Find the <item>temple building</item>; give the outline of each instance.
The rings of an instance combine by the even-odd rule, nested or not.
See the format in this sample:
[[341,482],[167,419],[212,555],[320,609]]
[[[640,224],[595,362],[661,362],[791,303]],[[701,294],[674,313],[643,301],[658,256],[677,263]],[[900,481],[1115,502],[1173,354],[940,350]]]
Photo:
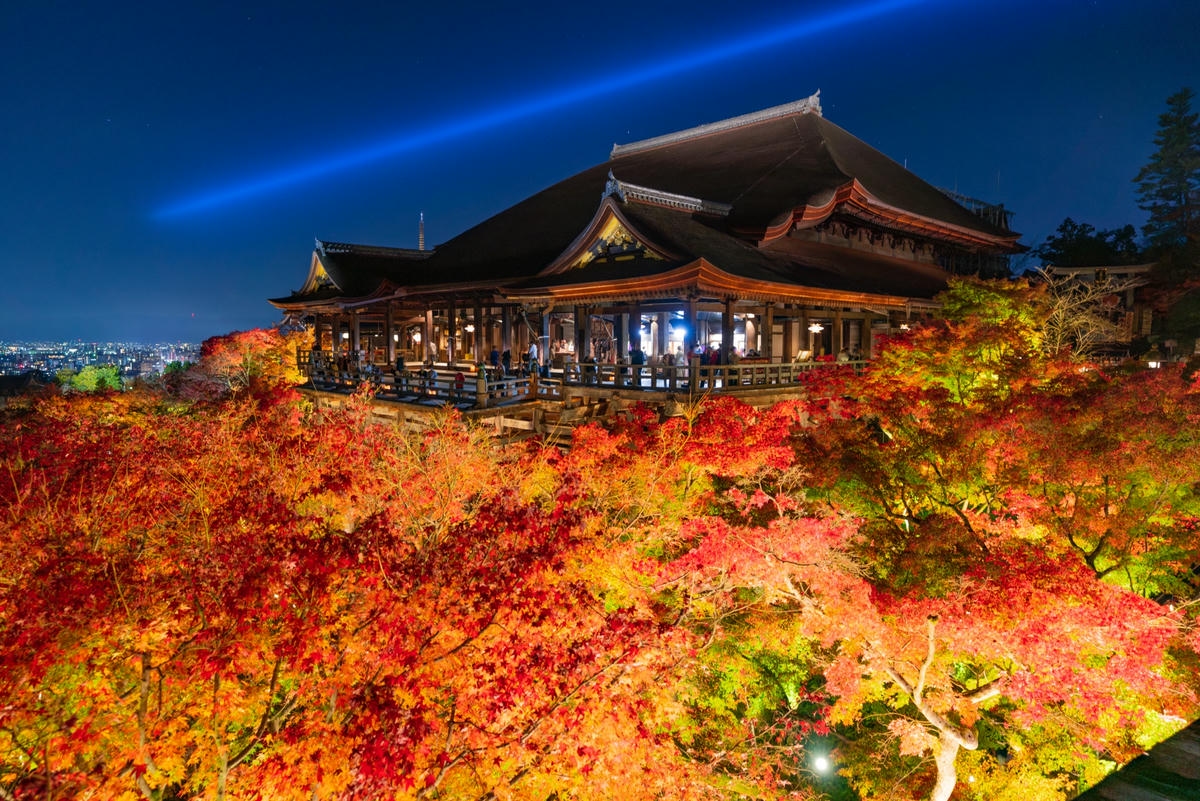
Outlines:
[[362,362],[448,365],[486,363],[494,352],[509,351],[516,366],[535,344],[542,366],[567,371],[582,363],[682,364],[703,354],[713,362],[791,363],[848,353],[869,357],[878,337],[928,313],[950,274],[1007,275],[1007,256],[1021,251],[1006,210],[941,191],[823,117],[818,94],[801,101],[613,148],[608,160],[545,189],[429,251],[317,241],[302,288],[270,302],[292,319],[316,329],[319,352],[356,354]]

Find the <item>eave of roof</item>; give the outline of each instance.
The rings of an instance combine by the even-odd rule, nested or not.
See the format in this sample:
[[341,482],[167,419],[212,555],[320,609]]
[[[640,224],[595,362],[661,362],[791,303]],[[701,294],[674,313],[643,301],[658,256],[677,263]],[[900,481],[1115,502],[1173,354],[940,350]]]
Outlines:
[[1196,721],[1107,777],[1097,785],[1078,797],[1076,801],[1126,801],[1130,799],[1140,799],[1162,801],[1192,801],[1200,797],[1200,721]]
[[624,302],[637,300],[694,297],[724,298],[728,297],[765,302],[786,301],[838,307],[906,308],[913,299],[905,296],[884,295],[859,291],[817,288],[801,284],[753,279],[727,272],[701,258],[689,263],[638,275],[638,268],[645,265],[631,264],[617,274],[606,276],[594,274],[577,281],[514,287],[505,292],[507,298],[514,301],[535,303],[558,302]]
[[883,203],[872,195],[856,178],[837,189],[827,202],[819,205],[807,205],[794,210],[792,219],[766,230],[762,239],[764,243],[785,235],[793,228],[811,228],[823,223],[836,213],[842,213],[927,240],[943,240],[968,249],[987,249],[1012,253],[1024,250],[1017,242],[1020,234],[995,235],[961,225],[937,220]]

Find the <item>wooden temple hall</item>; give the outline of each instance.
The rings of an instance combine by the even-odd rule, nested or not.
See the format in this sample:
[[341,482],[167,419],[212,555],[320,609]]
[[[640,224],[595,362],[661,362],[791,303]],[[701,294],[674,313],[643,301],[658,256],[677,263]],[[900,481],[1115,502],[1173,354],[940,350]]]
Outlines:
[[[869,359],[879,337],[927,314],[951,273],[1007,274],[1007,256],[1021,250],[1006,210],[941,191],[823,117],[817,94],[800,101],[613,148],[607,161],[555,184],[432,249],[407,249],[317,241],[303,287],[270,303],[316,332],[316,347],[307,359],[318,389],[375,374],[401,398],[437,396],[475,406],[577,386],[667,392],[723,391],[793,381],[795,372],[828,361]],[[539,368],[529,381],[530,345],[535,345]]]

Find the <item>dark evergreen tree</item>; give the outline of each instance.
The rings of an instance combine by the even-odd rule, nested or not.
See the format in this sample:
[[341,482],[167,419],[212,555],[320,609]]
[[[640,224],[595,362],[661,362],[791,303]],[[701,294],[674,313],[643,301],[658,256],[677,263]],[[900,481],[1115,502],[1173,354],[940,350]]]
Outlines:
[[1167,99],[1167,112],[1159,116],[1159,128],[1154,140],[1157,149],[1135,179],[1139,207],[1149,213],[1149,218],[1142,231],[1152,249],[1169,252],[1200,240],[1200,116],[1190,107],[1195,93],[1186,87]]
[[1046,264],[1075,267],[1136,264],[1141,260],[1141,251],[1137,245],[1135,228],[1130,224],[1118,229],[1098,231],[1089,223],[1077,223],[1068,216],[1043,243],[1031,251]]

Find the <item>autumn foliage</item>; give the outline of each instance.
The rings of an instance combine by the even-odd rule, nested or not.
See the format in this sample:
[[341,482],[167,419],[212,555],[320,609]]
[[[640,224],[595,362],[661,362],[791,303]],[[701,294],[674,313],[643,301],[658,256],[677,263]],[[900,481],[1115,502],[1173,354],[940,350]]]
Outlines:
[[[895,341],[865,375],[818,371],[800,399],[762,410],[722,397],[665,420],[638,407],[610,425],[581,427],[568,450],[533,442],[502,447],[449,412],[419,435],[371,421],[366,390],[339,412],[316,412],[291,388],[286,356],[298,343],[255,332],[214,341],[175,391],[53,397],[0,420],[4,473],[0,488],[0,798],[251,799],[569,799],[820,798],[1066,798],[1195,715],[1195,648],[1200,389],[1177,370],[1107,374],[1044,351],[1027,298],[970,284],[948,298],[946,317]],[[830,756],[841,776],[820,774],[815,756]]]

